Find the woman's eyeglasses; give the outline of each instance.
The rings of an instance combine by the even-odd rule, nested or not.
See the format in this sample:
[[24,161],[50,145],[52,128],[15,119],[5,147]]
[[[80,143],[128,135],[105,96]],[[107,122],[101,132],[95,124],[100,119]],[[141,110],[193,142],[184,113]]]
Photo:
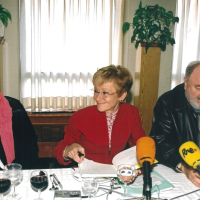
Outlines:
[[118,92],[110,93],[105,91],[101,92],[99,92],[99,91],[95,89],[91,89],[92,93],[93,91],[94,96],[98,96],[100,93],[103,97],[104,98],[108,98],[112,95]]

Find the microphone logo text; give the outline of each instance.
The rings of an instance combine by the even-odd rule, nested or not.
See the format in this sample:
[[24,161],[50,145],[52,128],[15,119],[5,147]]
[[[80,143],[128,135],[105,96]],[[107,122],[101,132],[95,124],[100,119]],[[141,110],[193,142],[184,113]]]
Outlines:
[[182,151],[182,153],[184,157],[187,156],[188,153],[192,153],[191,154],[195,152],[197,150],[192,148],[187,149],[185,147]]

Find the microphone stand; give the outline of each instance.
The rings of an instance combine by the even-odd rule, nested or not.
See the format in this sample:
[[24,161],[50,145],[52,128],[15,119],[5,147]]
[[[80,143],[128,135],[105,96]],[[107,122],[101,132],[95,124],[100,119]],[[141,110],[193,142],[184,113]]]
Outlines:
[[145,198],[145,200],[151,200],[151,193],[152,183],[152,179],[150,175],[151,171],[151,169],[150,162],[148,161],[144,161],[143,164],[143,195]]

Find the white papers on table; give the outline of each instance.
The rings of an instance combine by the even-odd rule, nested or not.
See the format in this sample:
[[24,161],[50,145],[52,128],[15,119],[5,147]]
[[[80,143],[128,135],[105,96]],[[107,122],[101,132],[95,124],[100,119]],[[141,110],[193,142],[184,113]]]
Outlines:
[[[160,191],[164,191],[173,189],[174,187],[175,186],[168,181],[166,179],[153,169],[151,173],[152,183],[152,194],[154,191],[158,191],[158,190],[157,186],[156,188],[153,187],[157,185],[158,186]],[[138,176],[132,184],[128,185],[128,190],[127,188],[128,194],[142,194],[143,188],[143,176]]]

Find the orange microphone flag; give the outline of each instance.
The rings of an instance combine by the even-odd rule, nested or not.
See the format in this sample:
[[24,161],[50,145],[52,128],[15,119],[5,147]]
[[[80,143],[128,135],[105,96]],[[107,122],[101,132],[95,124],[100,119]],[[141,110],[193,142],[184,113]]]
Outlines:
[[156,149],[154,140],[152,138],[145,136],[147,137],[143,137],[138,140],[136,146],[136,153],[138,160],[140,164],[143,164],[144,161],[146,161],[150,162],[151,166],[154,162]]

